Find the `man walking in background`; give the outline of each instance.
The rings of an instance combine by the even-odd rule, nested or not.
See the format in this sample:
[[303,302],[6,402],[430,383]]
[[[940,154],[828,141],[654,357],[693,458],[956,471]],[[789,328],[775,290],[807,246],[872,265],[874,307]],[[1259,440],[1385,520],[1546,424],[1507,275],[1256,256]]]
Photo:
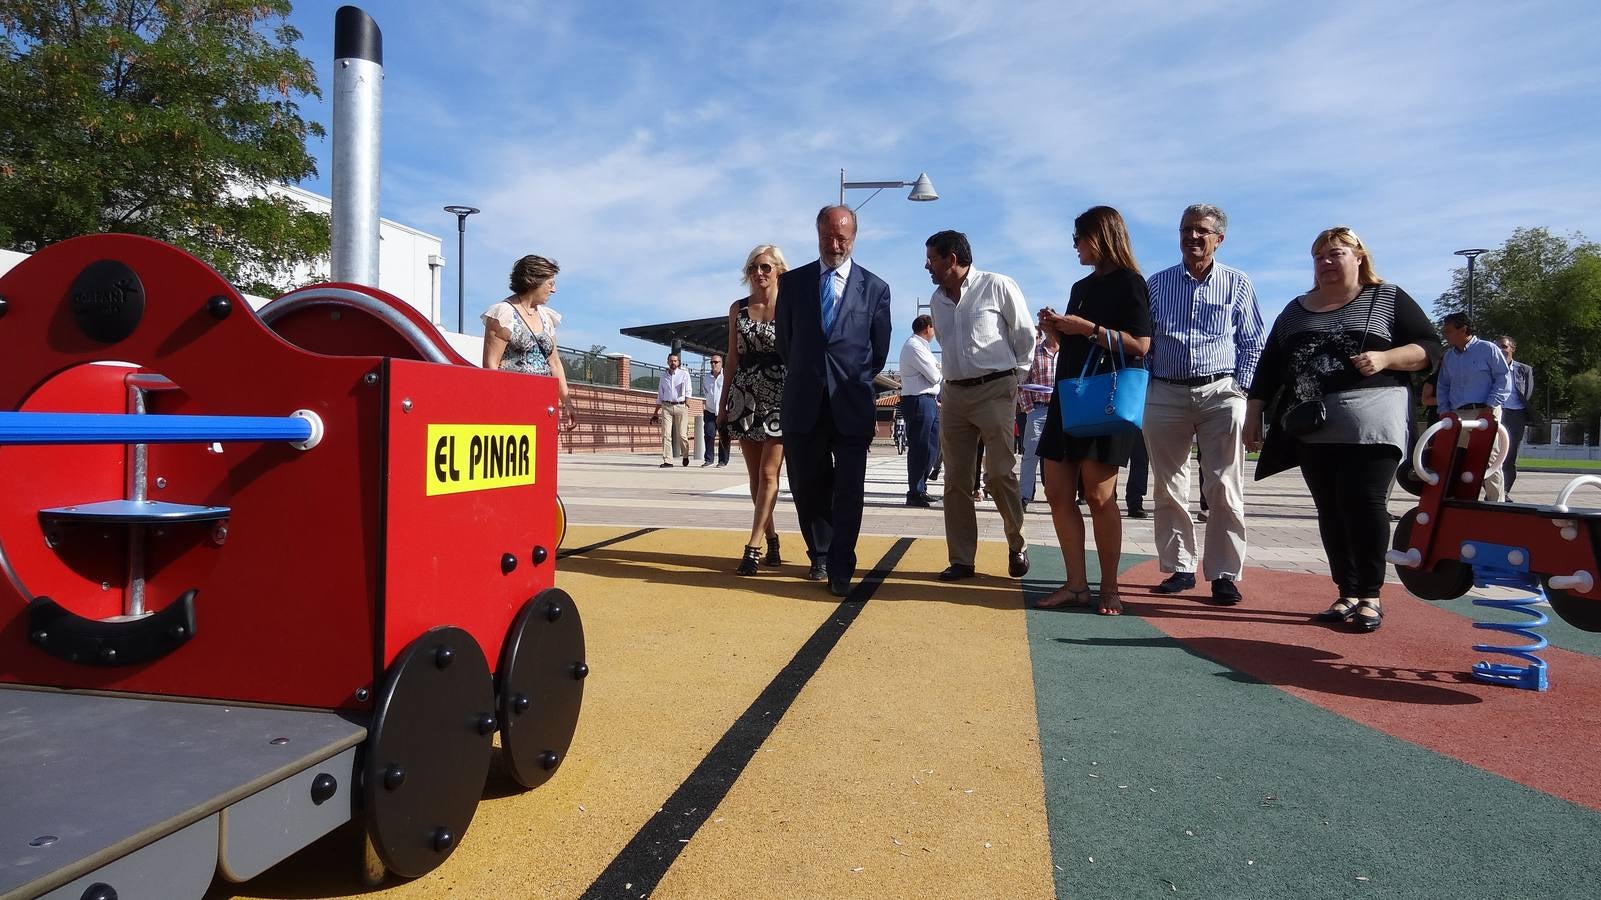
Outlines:
[[730,445],[719,442],[716,422],[724,385],[723,360],[719,353],[710,357],[710,370],[701,376],[701,391],[704,402],[702,435],[703,439],[703,467],[712,466],[715,458],[716,466],[723,467],[729,463]]
[[1517,462],[1519,450],[1528,424],[1538,420],[1534,413],[1535,380],[1532,367],[1525,363],[1513,360],[1518,342],[1510,336],[1504,335],[1496,342],[1509,367],[1509,382],[1507,396],[1503,406],[1502,419],[1510,438],[1509,448],[1501,468],[1503,474],[1505,499],[1509,501],[1517,475]]
[[690,464],[690,419],[687,405],[690,395],[690,379],[688,373],[681,368],[679,356],[675,353],[667,356],[667,370],[660,378],[658,386],[658,408],[656,417],[661,429],[663,462],[660,467],[671,469],[674,457],[681,458],[684,468]]
[[936,334],[932,318],[926,314],[917,316],[912,323],[912,334],[904,344],[900,354],[899,371],[902,382],[900,408],[907,432],[907,458],[908,488],[905,505],[915,507],[931,507],[933,499],[927,492],[927,483],[939,437],[938,396],[942,379],[940,364],[929,347]]
[[[1510,370],[1505,355],[1494,345],[1475,336],[1471,321],[1463,313],[1453,313],[1444,317],[1441,330],[1448,348],[1441,360],[1437,389],[1438,407],[1441,415],[1454,412],[1462,420],[1472,420],[1488,416],[1499,420],[1510,388]],[[1483,481],[1484,499],[1492,502],[1504,499],[1504,482],[1502,468],[1486,473]],[[1470,432],[1462,430],[1458,446],[1466,446]]]

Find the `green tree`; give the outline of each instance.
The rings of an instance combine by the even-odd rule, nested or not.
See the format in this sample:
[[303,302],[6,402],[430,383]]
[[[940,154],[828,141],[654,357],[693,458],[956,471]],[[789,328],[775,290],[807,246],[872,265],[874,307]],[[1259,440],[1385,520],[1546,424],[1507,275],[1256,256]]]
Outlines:
[[247,292],[271,295],[289,287],[290,269],[328,254],[329,220],[286,198],[263,193],[264,185],[298,181],[316,173],[304,141],[324,131],[299,117],[298,96],[319,96],[313,66],[293,48],[300,32],[287,24],[290,0],[0,0],[0,245],[25,252],[80,234],[114,231],[147,235],[176,244],[203,259]]
[[[1518,342],[1517,358],[1535,368],[1539,396],[1535,398],[1536,408],[1543,412],[1547,387],[1551,391],[1552,411],[1557,415],[1578,411],[1571,381],[1580,373],[1601,366],[1601,246],[1576,233],[1565,239],[1542,227],[1516,229],[1502,246],[1480,257],[1475,265],[1473,317],[1478,334],[1487,339],[1508,333]],[[1453,286],[1436,301],[1438,313],[1467,311],[1466,267],[1454,271]]]
[[1570,382],[1576,416],[1583,424],[1585,430],[1593,435],[1597,433],[1598,419],[1601,419],[1601,369],[1593,369],[1575,375]]

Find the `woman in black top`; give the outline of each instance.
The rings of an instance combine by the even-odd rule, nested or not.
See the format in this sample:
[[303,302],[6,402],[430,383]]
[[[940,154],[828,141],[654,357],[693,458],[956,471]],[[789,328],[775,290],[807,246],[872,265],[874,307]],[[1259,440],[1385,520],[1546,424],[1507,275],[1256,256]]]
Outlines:
[[[1431,322],[1410,295],[1377,277],[1367,250],[1355,233],[1342,226],[1320,232],[1313,245],[1315,287],[1286,306],[1272,327],[1248,396],[1243,438],[1247,449],[1260,450],[1256,480],[1299,465],[1317,509],[1320,532],[1339,598],[1315,620],[1351,623],[1369,633],[1381,625],[1380,590],[1384,580],[1390,521],[1386,505],[1390,484],[1407,449],[1407,426],[1412,413],[1409,373],[1425,369],[1438,360],[1442,346]],[[1294,435],[1291,409],[1305,403],[1323,405],[1323,424]]]
[[[1063,431],[1059,391],[1052,398],[1037,453],[1045,462],[1045,491],[1067,570],[1065,584],[1036,605],[1042,608],[1092,604],[1084,556],[1086,529],[1074,495],[1080,483],[1093,522],[1101,577],[1097,611],[1105,616],[1121,614],[1118,574],[1122,533],[1116,486],[1119,469],[1128,463],[1135,441],[1142,439],[1137,429],[1104,437],[1075,437]],[[1066,313],[1058,314],[1049,306],[1040,312],[1040,328],[1057,336],[1059,343],[1056,377],[1077,377],[1092,351],[1103,359],[1094,365],[1101,368],[1108,353],[1117,365],[1115,347],[1120,337],[1127,365],[1137,367],[1150,346],[1151,320],[1147,284],[1137,267],[1122,216],[1112,207],[1096,206],[1076,218],[1073,239],[1081,264],[1095,267],[1093,273],[1073,285]]]

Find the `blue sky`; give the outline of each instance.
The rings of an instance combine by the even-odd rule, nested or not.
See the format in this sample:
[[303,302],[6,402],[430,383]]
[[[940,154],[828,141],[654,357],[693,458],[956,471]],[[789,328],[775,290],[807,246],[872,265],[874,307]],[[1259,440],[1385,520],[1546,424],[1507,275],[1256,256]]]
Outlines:
[[[1311,283],[1309,243],[1321,228],[1346,223],[1363,236],[1381,273],[1428,306],[1449,285],[1457,248],[1498,246],[1515,227],[1542,225],[1601,238],[1601,52],[1601,4],[1590,2],[1149,2],[916,2],[757,4],[689,0],[668,3],[467,1],[446,5],[406,1],[366,4],[385,34],[382,215],[445,237],[444,306],[455,319],[455,221],[439,207],[460,202],[484,209],[468,223],[467,309],[470,333],[482,308],[504,296],[510,263],[530,251],[556,259],[563,269],[552,306],[563,313],[563,346],[601,345],[655,362],[666,349],[618,335],[619,327],[721,314],[742,291],[737,272],[753,244],[776,242],[794,267],[816,258],[814,213],[837,198],[840,168],[850,180],[909,180],[926,170],[942,199],[919,204],[887,189],[862,208],[855,259],[887,280],[894,296],[895,350],[932,287],[922,267],[925,237],[947,227],[968,233],[978,267],[1013,275],[1034,308],[1060,302],[1084,274],[1068,242],[1074,215],[1103,202],[1123,211],[1146,274],[1178,262],[1176,223],[1185,204],[1211,201],[1228,211],[1231,226],[1218,258],[1251,274],[1268,319]],[[333,2],[298,2],[292,17],[323,85],[324,101],[305,104],[307,117],[330,123]],[[313,144],[323,176],[302,186],[326,194],[331,138]]]

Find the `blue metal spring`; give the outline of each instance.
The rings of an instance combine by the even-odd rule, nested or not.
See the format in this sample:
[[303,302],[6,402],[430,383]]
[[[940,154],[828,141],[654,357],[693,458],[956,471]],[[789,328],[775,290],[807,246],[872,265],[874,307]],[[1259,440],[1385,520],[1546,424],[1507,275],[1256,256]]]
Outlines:
[[1538,691],[1548,691],[1547,663],[1533,653],[1549,647],[1548,639],[1532,629],[1549,624],[1549,618],[1534,605],[1546,600],[1538,576],[1528,571],[1528,553],[1527,549],[1471,542],[1474,554],[1466,559],[1474,565],[1475,586],[1496,587],[1527,591],[1527,596],[1504,599],[1474,598],[1474,605],[1522,613],[1530,618],[1516,622],[1474,622],[1473,628],[1508,633],[1532,643],[1516,646],[1474,644],[1473,651],[1506,655],[1527,662],[1526,666],[1501,663],[1479,662],[1473,665],[1472,676],[1479,681]]

